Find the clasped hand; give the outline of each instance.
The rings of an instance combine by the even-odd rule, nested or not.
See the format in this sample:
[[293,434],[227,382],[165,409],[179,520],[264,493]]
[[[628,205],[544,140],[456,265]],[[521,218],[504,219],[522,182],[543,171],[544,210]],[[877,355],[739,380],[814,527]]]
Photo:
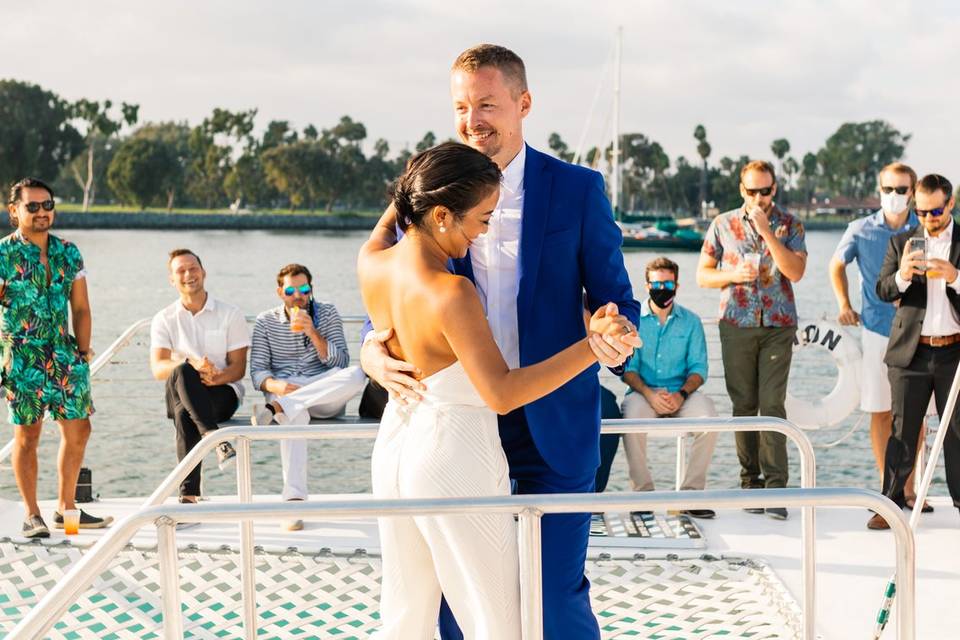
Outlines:
[[202,382],[205,386],[216,386],[220,384],[220,380],[224,371],[218,368],[205,356],[199,359],[195,358],[189,358],[188,361],[199,374]]
[[636,329],[626,317],[620,314],[616,304],[611,302],[597,310],[590,318],[589,327],[590,333],[600,335],[603,340],[590,342],[590,347],[599,362],[605,366],[612,367],[621,366],[632,354],[634,349],[642,347],[642,342]]

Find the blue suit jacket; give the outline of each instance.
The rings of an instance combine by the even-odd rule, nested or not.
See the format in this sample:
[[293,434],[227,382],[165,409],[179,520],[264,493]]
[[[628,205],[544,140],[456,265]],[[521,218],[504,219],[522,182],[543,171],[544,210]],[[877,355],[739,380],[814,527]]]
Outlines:
[[[641,306],[633,297],[632,287],[623,262],[621,231],[614,221],[601,174],[526,147],[520,250],[520,274],[517,310],[521,367],[540,362],[586,336],[583,319],[584,293],[591,313],[608,302],[615,302],[621,312],[637,325]],[[527,423],[540,455],[555,472],[568,477],[594,473],[599,464],[600,391],[597,365],[593,366],[549,395],[524,407]],[[453,262],[455,272],[473,279],[470,255]]]

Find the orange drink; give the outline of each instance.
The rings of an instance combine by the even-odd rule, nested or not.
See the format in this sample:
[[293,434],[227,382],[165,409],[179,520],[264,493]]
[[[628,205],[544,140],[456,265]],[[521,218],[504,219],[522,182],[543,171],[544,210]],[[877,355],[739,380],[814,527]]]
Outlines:
[[66,535],[76,535],[79,533],[80,511],[75,509],[69,509],[63,511],[64,531]]

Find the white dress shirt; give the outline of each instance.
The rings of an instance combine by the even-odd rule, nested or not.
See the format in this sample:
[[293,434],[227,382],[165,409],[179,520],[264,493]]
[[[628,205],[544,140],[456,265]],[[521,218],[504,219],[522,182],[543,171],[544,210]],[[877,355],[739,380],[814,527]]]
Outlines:
[[[216,300],[208,294],[204,307],[196,314],[189,312],[178,299],[157,313],[151,322],[151,349],[171,349],[171,359],[180,362],[192,357],[198,359],[206,357],[220,370],[227,366],[226,356],[228,352],[248,347],[251,343],[249,330],[244,316],[237,307]],[[237,394],[238,399],[242,404],[244,389],[241,380],[229,384]]]
[[[946,336],[960,333],[960,326],[946,293],[946,287],[949,286],[960,293],[960,276],[948,285],[944,277],[939,278],[927,278],[927,297],[926,310],[921,330],[921,336]],[[924,229],[924,234],[927,244],[927,258],[937,258],[949,261],[953,226],[951,222],[939,236],[933,238]],[[898,268],[895,278],[898,288],[902,292],[906,290],[910,283],[902,279]]]
[[490,220],[488,231],[473,241],[470,251],[474,280],[495,340],[510,368],[520,367],[517,304],[519,288],[519,258],[524,190],[525,144],[520,151],[503,171],[500,198]]

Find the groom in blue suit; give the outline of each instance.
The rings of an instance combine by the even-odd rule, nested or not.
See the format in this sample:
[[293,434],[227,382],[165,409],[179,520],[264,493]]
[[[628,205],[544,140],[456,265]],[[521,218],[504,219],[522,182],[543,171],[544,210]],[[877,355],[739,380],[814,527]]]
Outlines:
[[[557,160],[524,144],[521,123],[530,110],[531,100],[522,59],[504,47],[481,44],[462,53],[454,63],[450,79],[457,131],[461,141],[492,157],[503,170],[501,197],[487,233],[475,240],[466,258],[453,261],[453,270],[475,282],[495,338],[511,369],[542,361],[585,336],[584,302],[595,318],[616,313],[626,327],[635,327],[640,313],[622,259],[620,230],[615,224],[600,173]],[[595,365],[546,397],[499,418],[500,434],[517,494],[592,493],[599,460],[600,386]],[[584,574],[591,514],[546,515],[542,522],[544,632],[546,640],[590,640],[599,638],[599,628],[590,606],[589,583]],[[404,373],[413,367],[388,358],[382,335],[366,340],[361,353],[365,371],[395,395],[414,398],[418,383]],[[638,342],[611,338],[597,355],[601,363],[620,368]],[[446,604],[441,609],[440,629],[444,640],[463,638]]]

